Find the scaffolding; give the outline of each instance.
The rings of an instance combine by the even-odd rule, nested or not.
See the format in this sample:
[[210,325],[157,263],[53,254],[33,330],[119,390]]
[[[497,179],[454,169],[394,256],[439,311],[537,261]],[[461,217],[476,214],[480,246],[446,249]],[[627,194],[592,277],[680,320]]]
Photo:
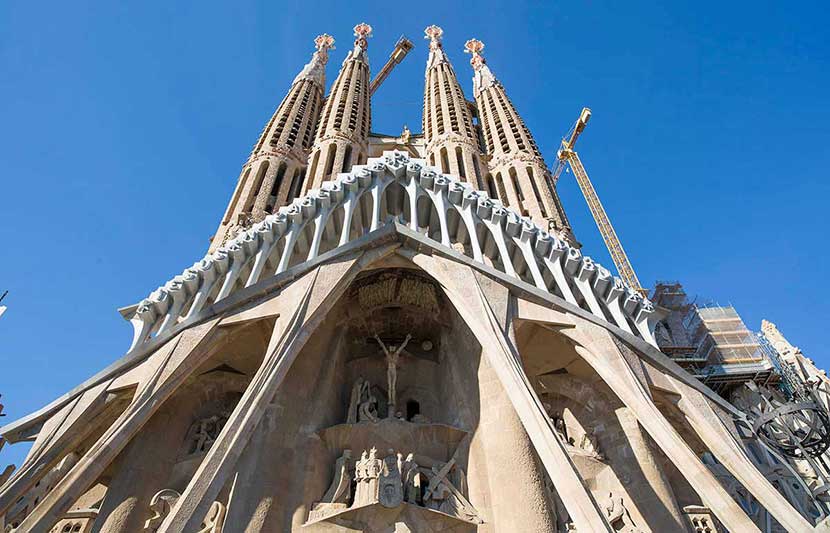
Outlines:
[[683,322],[692,344],[697,347],[696,354],[711,364],[734,363],[750,363],[760,361],[765,358],[756,335],[747,328],[732,305],[724,306],[715,303],[691,305]]

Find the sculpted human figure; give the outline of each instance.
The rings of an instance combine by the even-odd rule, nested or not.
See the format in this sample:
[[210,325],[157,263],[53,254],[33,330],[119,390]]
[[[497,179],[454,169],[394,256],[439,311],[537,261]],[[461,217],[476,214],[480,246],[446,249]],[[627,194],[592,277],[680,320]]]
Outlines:
[[210,437],[209,428],[213,417],[207,419],[203,419],[198,422],[198,427],[197,431],[196,436],[195,452],[201,452],[206,450],[207,441]]
[[403,478],[404,494],[404,498],[407,503],[418,504],[421,498],[422,477],[419,469],[419,465],[415,462],[413,453],[409,453],[404,461],[402,474]]
[[363,381],[362,390],[360,394],[361,401],[358,408],[357,422],[365,421],[376,422],[378,421],[377,410],[377,399],[371,391],[371,384],[367,381]]
[[351,495],[351,479],[349,474],[351,459],[351,449],[345,449],[342,456],[337,459],[335,466],[335,474],[329,488],[321,501],[328,503],[347,503]]
[[384,352],[387,363],[388,399],[390,418],[395,412],[394,408],[396,400],[397,365],[402,352],[412,337],[409,333],[400,347],[393,345],[387,347],[377,335],[374,336]]
[[361,454],[361,458],[357,461],[355,469],[356,490],[354,502],[353,506],[359,506],[367,503],[368,498],[367,475],[368,454],[365,449]]
[[364,464],[363,477],[364,480],[363,485],[364,488],[361,501],[362,505],[370,504],[378,501],[379,478],[381,473],[382,465],[382,461],[377,458],[377,451],[375,447],[372,447]]
[[361,397],[363,390],[364,379],[360,376],[353,385],[350,397],[350,401],[347,416],[347,423],[354,423],[358,421],[358,410],[362,399]]
[[388,508],[394,508],[401,504],[404,497],[402,479],[402,456],[400,453],[396,454],[393,449],[389,449],[386,456],[383,461],[379,484],[379,502],[384,506]]

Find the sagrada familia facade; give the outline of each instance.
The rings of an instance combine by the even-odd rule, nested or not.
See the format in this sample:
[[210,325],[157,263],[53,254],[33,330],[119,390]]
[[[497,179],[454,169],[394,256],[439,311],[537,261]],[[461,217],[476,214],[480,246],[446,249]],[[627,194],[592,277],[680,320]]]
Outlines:
[[[24,464],[0,478],[0,528],[6,532],[204,533],[279,532],[691,532],[828,531],[828,379],[771,324],[763,325],[775,369],[753,359],[719,359],[724,372],[699,375],[686,319],[690,306],[665,285],[649,300],[588,257],[574,236],[543,157],[524,121],[482,55],[484,43],[470,39],[473,102],[467,99],[442,44],[442,29],[429,26],[421,132],[390,136],[371,133],[370,25],[355,26],[356,38],[326,96],[326,65],[335,40],[324,34],[253,147],[206,255],[135,305],[120,309],[135,331],[127,354],[45,407],[0,429],[5,442],[34,442]],[[723,324],[736,318],[696,308],[699,328]]]

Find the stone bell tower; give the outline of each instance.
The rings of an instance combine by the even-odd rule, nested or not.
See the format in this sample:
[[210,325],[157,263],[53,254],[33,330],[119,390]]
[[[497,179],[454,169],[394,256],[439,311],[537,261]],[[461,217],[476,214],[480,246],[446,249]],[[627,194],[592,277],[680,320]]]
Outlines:
[[425,29],[426,38],[430,41],[425,77],[423,112],[423,129],[428,160],[430,164],[440,168],[444,172],[458,176],[478,189],[482,189],[482,183],[479,141],[473,125],[472,114],[452,66],[442,46],[443,29],[433,24]]
[[260,220],[295,197],[298,193],[309,151],[313,142],[313,132],[322,107],[325,84],[325,66],[328,59],[328,50],[333,48],[334,38],[323,33],[314,40],[316,48],[311,60],[297,76],[287,94],[264,129],[243,168],[236,188],[218,229],[211,242],[210,251],[214,251],[241,230]]
[[367,157],[367,140],[371,125],[370,75],[367,49],[372,27],[364,22],[354,27],[355,40],[354,46],[345,59],[328,97],[320,120],[315,143],[309,159],[309,170],[303,189],[318,188],[322,182],[330,180],[339,173],[348,171],[352,165],[364,162]]
[[487,153],[489,157],[489,169],[495,181],[495,187],[499,198],[504,204],[549,230],[557,232],[571,242],[575,242],[563,208],[551,180],[550,172],[532,135],[508,97],[503,86],[494,76],[481,53],[485,43],[475,39],[465,42],[465,50],[472,55],[470,63],[474,70],[473,91],[479,114]]

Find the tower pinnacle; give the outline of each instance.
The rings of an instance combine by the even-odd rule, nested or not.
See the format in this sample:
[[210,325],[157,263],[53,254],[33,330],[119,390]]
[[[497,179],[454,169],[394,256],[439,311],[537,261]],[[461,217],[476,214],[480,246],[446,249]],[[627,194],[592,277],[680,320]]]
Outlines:
[[325,85],[325,66],[328,60],[328,51],[334,48],[334,38],[326,33],[317,36],[314,40],[316,51],[313,55],[311,60],[295,78],[294,83],[304,79],[307,79],[318,84],[322,90]]
[[355,26],[353,30],[355,35],[354,48],[351,54],[347,56],[346,61],[350,59],[359,59],[365,62],[368,62],[366,51],[368,47],[368,38],[372,36],[372,28],[368,23],[361,22]]
[[443,29],[435,25],[429,25],[424,31],[426,39],[430,40],[429,48],[430,50],[427,63],[427,70],[439,63],[448,61],[444,52],[442,44]]
[[358,24],[354,28],[354,34],[356,38],[355,42],[355,46],[360,46],[362,49],[366,49],[368,47],[368,43],[367,39],[372,36],[372,27],[368,24],[363,22]]
[[471,53],[470,63],[474,71],[474,95],[477,95],[483,90],[493,85],[497,81],[487,65],[485,59],[481,53],[485,46],[483,42],[475,38],[468,40],[465,44],[465,53]]

